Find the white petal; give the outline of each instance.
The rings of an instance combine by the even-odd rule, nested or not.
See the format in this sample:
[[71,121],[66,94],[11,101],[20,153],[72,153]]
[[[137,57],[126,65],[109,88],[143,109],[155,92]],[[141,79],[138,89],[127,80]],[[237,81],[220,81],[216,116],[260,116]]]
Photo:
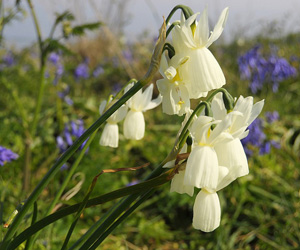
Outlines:
[[114,147],[112,148],[117,148],[118,146],[119,135],[118,134],[118,125],[116,124],[112,124],[106,123],[106,124],[103,130],[100,140],[100,145],[105,146]]
[[109,123],[113,123],[111,124],[117,123],[121,121],[125,118],[126,114],[127,114],[128,108],[126,105],[122,105],[116,112],[111,115],[112,116],[107,119],[108,124]]
[[124,136],[128,139],[139,140],[143,138],[144,137],[145,127],[145,122],[144,117],[142,112],[137,112],[130,110],[127,115],[124,122]]
[[187,56],[189,56],[189,60],[178,69],[183,81],[186,85],[189,92],[190,98],[199,98],[203,92],[207,92],[211,90],[216,89],[222,87],[226,83],[224,75],[221,68],[212,53],[205,47],[201,49],[189,50]]
[[138,111],[143,111],[151,101],[153,93],[153,84],[150,84],[143,92],[141,98],[141,99],[135,101],[138,102],[134,105],[139,106],[139,108],[135,110]]
[[195,39],[198,47],[202,47],[205,46],[208,40],[209,34],[209,29],[207,12],[207,8],[205,8],[201,15],[200,19],[195,32]]
[[198,194],[195,201],[193,209],[193,227],[204,232],[210,232],[216,229],[220,225],[221,211],[219,199],[217,194],[215,193],[209,193],[204,190],[201,190]]
[[107,103],[105,99],[104,101],[102,101],[99,107],[99,111],[100,115],[102,115],[106,106],[106,102]]
[[170,82],[168,80],[164,79],[159,79],[161,80],[157,80],[156,84],[158,89],[162,96],[166,95],[169,91]]
[[211,35],[208,40],[207,44],[206,45],[207,48],[215,41],[219,38],[222,33],[227,20],[228,14],[228,7],[222,11],[222,12],[216,25],[215,26],[213,31]]
[[160,64],[160,68],[159,71],[162,76],[165,77],[164,73],[165,71],[168,67],[168,63],[166,53],[165,51],[162,55]]
[[227,167],[229,171],[229,173],[223,180],[219,180],[219,182],[223,182],[218,184],[218,190],[226,186],[236,179],[236,178],[247,175],[249,172],[248,164],[246,155],[245,154],[243,147],[239,139],[235,139],[230,142],[220,144],[215,146],[215,150],[217,154],[218,158],[218,161],[219,165]]
[[173,168],[175,165],[175,161],[177,160],[172,160],[168,162],[164,165],[163,166],[162,168]]
[[179,171],[179,173],[174,176],[171,182],[171,185],[170,192],[176,192],[180,194],[182,194],[186,193],[190,196],[193,196],[194,191],[194,187],[192,186],[190,186],[184,185],[184,179],[185,171],[183,170],[184,171]]
[[215,151],[212,147],[204,146],[196,146],[192,151],[188,159],[187,163],[185,176],[184,181],[184,185],[191,185],[200,188],[205,188],[211,190],[216,190],[217,185],[218,181],[218,162],[217,155]]
[[217,120],[223,120],[227,114],[227,111],[224,104],[222,96],[223,95],[222,93],[218,93],[214,98],[212,102],[211,103],[211,108],[213,113],[213,117]]
[[148,110],[153,109],[160,105],[162,101],[162,96],[160,95],[155,99],[151,100],[146,107],[144,107],[143,111],[147,111]]
[[[213,145],[220,142],[225,140],[229,140],[233,139],[232,135],[228,133],[225,132],[230,126],[232,122],[232,117],[227,115],[224,120],[223,120],[219,123],[217,125],[212,131],[209,138],[208,143],[211,145]],[[222,133],[222,137],[221,135]]]
[[248,121],[248,126],[254,121],[261,112],[264,105],[264,100],[262,100],[254,104],[252,109],[251,114]]

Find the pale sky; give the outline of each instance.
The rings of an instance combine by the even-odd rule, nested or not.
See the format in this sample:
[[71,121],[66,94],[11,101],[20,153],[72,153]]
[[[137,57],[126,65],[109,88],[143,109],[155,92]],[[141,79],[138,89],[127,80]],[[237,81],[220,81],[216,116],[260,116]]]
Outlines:
[[[218,19],[218,16],[225,7],[229,6],[229,15],[222,39],[226,41],[236,38],[243,38],[248,37],[262,30],[266,31],[271,24],[276,24],[275,27],[280,28],[280,33],[300,32],[300,0],[198,0],[93,0],[32,0],[36,9],[38,18],[40,21],[43,34],[49,34],[55,11],[60,13],[67,9],[73,12],[77,16],[78,23],[86,21],[91,22],[106,18],[112,24],[116,27],[124,27],[125,34],[128,40],[136,40],[142,32],[148,30],[150,34],[155,35],[162,21],[162,16],[167,16],[170,11],[175,5],[180,4],[188,5],[195,12],[201,12],[207,5],[210,22],[213,26]],[[6,38],[7,44],[15,44],[19,47],[26,46],[33,42],[36,38],[31,17],[29,14],[26,19],[20,22],[16,21],[5,29],[4,34]],[[172,19],[174,20],[179,19],[179,14]],[[6,0],[8,3],[12,0]]]

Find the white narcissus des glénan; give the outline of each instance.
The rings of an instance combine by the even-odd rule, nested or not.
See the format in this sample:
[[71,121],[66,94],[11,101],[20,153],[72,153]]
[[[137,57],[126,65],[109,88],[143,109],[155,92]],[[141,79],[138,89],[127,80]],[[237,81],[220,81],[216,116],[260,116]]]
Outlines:
[[[150,84],[144,91],[140,90],[133,96],[127,101],[127,105],[130,109],[126,116],[124,123],[124,136],[128,139],[139,140],[144,137],[145,129],[145,122],[143,112],[154,108],[158,106],[162,101],[162,97],[159,95],[156,99],[152,100],[153,88],[153,84]],[[134,84],[129,84],[126,89],[125,92],[129,90]]]
[[164,79],[161,79],[156,82],[158,89],[163,97],[162,104],[162,108],[163,112],[169,115],[173,115],[175,114],[180,116],[184,114],[190,110],[190,99],[188,91],[184,83],[178,73],[178,68],[185,63],[188,59],[188,57],[183,57],[176,61],[168,58],[164,53],[161,59],[160,68],[160,72]]
[[[224,133],[230,125],[231,121],[229,117],[221,121],[216,121],[211,117],[203,116],[199,116],[193,123],[190,129],[191,134],[194,140],[193,148],[188,158],[184,180],[184,185],[190,185],[194,186],[198,188],[204,188],[212,192],[216,190],[218,185],[219,165],[217,154],[214,149],[214,146],[219,143],[224,143],[228,141],[232,140],[232,136],[228,133]],[[216,125],[213,131],[210,127]]]
[[186,20],[183,14],[181,16],[180,25],[175,26],[172,32],[172,40],[176,55],[174,56],[180,58],[185,57],[189,57],[189,60],[178,69],[180,75],[188,90],[190,98],[198,98],[206,95],[208,91],[222,87],[226,83],[224,75],[217,61],[208,48],[215,40],[217,40],[222,33],[228,16],[228,8],[225,8],[221,14],[217,23],[214,28],[214,30],[210,33],[208,24],[207,9],[204,10],[198,23],[195,19],[199,13],[193,15]]
[[242,96],[240,96],[235,105],[232,112],[227,113],[227,111],[224,105],[222,97],[222,93],[218,93],[214,98],[211,105],[213,113],[214,118],[222,120],[227,117],[231,117],[232,122],[227,131],[234,139],[230,141],[219,145],[215,145],[215,150],[218,156],[219,165],[223,166],[228,168],[229,172],[227,176],[223,180],[220,189],[228,185],[237,178],[243,176],[247,175],[249,172],[247,158],[240,140],[246,137],[249,132],[247,128],[256,118],[260,113],[262,109],[264,104],[264,100],[258,102],[253,105],[253,97],[250,96],[245,98]]
[[[124,119],[127,113],[128,109],[126,105],[122,105],[116,112],[109,117],[106,121],[107,122],[103,130],[100,140],[100,145],[105,146],[116,148],[118,147],[119,136],[119,132],[117,123]],[[107,101],[103,101],[100,105],[99,109],[100,115],[102,115],[106,106]]]

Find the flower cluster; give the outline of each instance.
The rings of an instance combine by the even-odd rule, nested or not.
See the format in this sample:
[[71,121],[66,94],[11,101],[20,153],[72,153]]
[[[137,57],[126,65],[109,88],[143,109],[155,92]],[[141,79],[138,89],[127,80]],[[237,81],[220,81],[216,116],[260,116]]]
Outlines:
[[198,23],[196,18],[199,14],[195,14],[186,19],[182,13],[181,17],[180,24],[175,26],[172,32],[172,47],[175,52],[175,56],[168,53],[163,55],[161,60],[160,73],[165,78],[157,81],[157,86],[163,98],[162,104],[163,112],[170,115],[182,115],[188,112],[190,105],[190,99],[195,99],[206,96],[208,91],[222,87],[226,81],[223,73],[218,63],[208,48],[212,43],[218,39],[222,32],[227,19],[228,11],[228,7],[223,11],[213,31],[209,32],[207,10],[204,10]]
[[238,63],[241,76],[242,79],[249,80],[250,82],[249,86],[252,93],[255,94],[259,91],[263,89],[263,86],[267,83],[271,84],[272,92],[278,92],[279,83],[286,79],[296,76],[297,72],[295,68],[289,64],[289,62],[284,58],[280,57],[274,52],[266,59],[261,52],[261,46],[257,45],[238,58]]
[[201,115],[194,120],[189,130],[193,139],[192,149],[186,162],[180,165],[179,170],[179,174],[175,175],[171,184],[171,191],[175,191],[179,193],[186,193],[192,197],[195,187],[201,189],[196,198],[194,206],[193,227],[209,233],[220,225],[221,210],[217,192],[225,187],[236,179],[249,173],[247,158],[240,140],[245,138],[249,132],[247,128],[260,113],[264,104],[264,100],[253,104],[253,98],[240,96],[236,102],[233,110],[227,110],[223,101],[222,93],[218,93],[214,98],[211,105],[212,116]]
[[[275,148],[280,148],[280,145],[278,141],[268,139],[264,131],[266,124],[264,120],[259,118],[257,118],[248,128],[250,132],[248,136],[242,140],[242,143],[247,156],[249,157],[253,155],[256,149],[257,150],[258,150],[260,155],[269,154],[272,146]],[[265,114],[266,120],[268,124],[271,124],[279,119],[279,115],[277,111],[273,111],[275,112],[266,112]]]
[[[80,137],[84,132],[85,131],[83,123],[83,121],[79,119],[78,120],[72,121],[68,123],[65,124],[64,130],[62,134],[56,138],[57,146],[60,150],[60,152],[64,152],[67,148],[73,144],[73,141]],[[81,145],[80,149],[82,149],[84,146],[86,142],[86,141]]]
[[[124,135],[127,139],[138,140],[142,139],[144,137],[145,129],[145,122],[143,112],[154,108],[158,106],[161,102],[161,96],[158,96],[156,99],[152,100],[153,90],[153,84],[150,84],[144,91],[140,90],[132,97],[127,101],[126,105],[124,105],[115,112],[112,116],[108,118],[102,134],[100,140],[100,145],[114,147],[114,148],[118,147],[119,136],[119,132],[117,123],[121,122],[125,117],[123,128]],[[112,105],[116,100],[113,100],[112,95],[108,103],[105,101],[102,102],[99,108],[101,116],[108,105]],[[127,86],[124,91],[127,92],[132,88],[134,84],[132,83]]]
[[0,146],[0,165],[2,166],[7,162],[11,162],[13,160],[17,159],[19,157],[18,154],[17,154],[13,152],[9,149],[6,148],[2,146]]

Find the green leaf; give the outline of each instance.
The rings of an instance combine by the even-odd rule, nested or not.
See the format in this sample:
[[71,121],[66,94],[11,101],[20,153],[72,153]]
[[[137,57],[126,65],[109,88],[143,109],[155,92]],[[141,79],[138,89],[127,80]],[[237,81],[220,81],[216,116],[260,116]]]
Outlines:
[[101,22],[96,22],[94,23],[89,23],[73,27],[72,30],[71,34],[75,36],[80,36],[84,34],[86,30],[94,30],[99,28],[102,24]]
[[57,24],[61,22],[66,20],[71,21],[75,19],[74,15],[69,11],[66,11],[61,14],[56,13],[56,19],[55,23]]
[[62,51],[64,54],[71,55],[75,54],[64,45],[62,43],[55,39],[47,39],[42,43],[44,44],[44,48],[43,50],[44,56],[46,56],[50,53],[56,51]]

